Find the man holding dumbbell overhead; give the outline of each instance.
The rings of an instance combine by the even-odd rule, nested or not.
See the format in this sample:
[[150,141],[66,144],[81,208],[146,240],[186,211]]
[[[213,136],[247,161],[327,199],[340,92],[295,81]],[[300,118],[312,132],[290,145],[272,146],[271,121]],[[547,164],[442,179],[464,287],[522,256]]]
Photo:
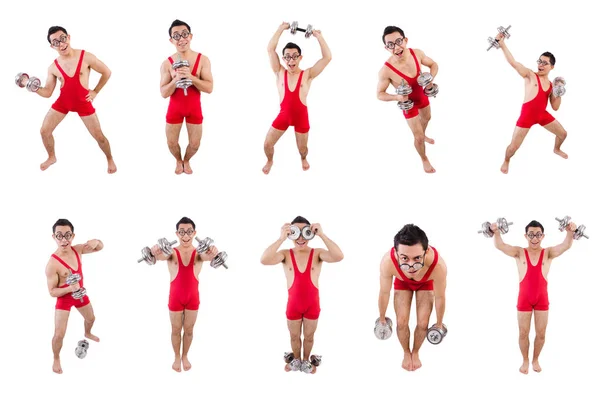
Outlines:
[[173,348],[175,355],[175,360],[172,367],[176,372],[181,372],[182,364],[185,371],[190,370],[192,366],[188,358],[188,354],[193,338],[193,330],[197,317],[200,303],[199,288],[199,275],[201,271],[203,262],[213,260],[219,252],[215,246],[210,246],[207,252],[199,254],[194,247],[193,240],[196,235],[195,222],[184,216],[176,225],[176,232],[180,245],[172,249],[173,253],[165,254],[163,246],[155,245],[151,250],[152,255],[159,261],[167,261],[170,277],[170,289],[168,305],[172,329],[171,338]]
[[[171,25],[169,31],[170,42],[175,46],[176,52],[161,64],[161,71],[160,90],[163,98],[170,98],[166,119],[166,133],[169,150],[176,160],[175,174],[191,174],[190,160],[195,155],[199,148],[202,136],[203,118],[201,103],[201,92],[212,93],[213,89],[213,79],[210,61],[207,56],[191,50],[190,46],[193,35],[188,24],[179,20],[174,20]],[[182,159],[179,136],[185,118],[189,141],[185,154]]]
[[520,369],[520,373],[527,374],[529,369],[529,335],[533,313],[535,320],[535,329],[536,335],[534,343],[532,365],[534,372],[541,372],[539,357],[545,341],[545,336],[548,319],[549,301],[547,287],[547,279],[552,260],[561,255],[571,247],[578,229],[575,223],[568,221],[560,228],[567,231],[564,241],[558,245],[544,249],[541,244],[545,236],[542,224],[534,220],[525,227],[525,238],[528,242],[527,248],[523,248],[506,244],[503,240],[497,223],[491,224],[495,247],[507,255],[515,259],[519,274],[519,291],[517,303],[519,334],[519,345],[523,359]]
[[560,123],[546,110],[548,101],[555,112],[560,108],[562,96],[565,92],[565,79],[559,77],[555,78],[554,84],[550,82],[548,75],[554,69],[555,61],[554,55],[549,52],[544,52],[537,61],[538,67],[536,73],[516,61],[506,45],[504,33],[499,33],[496,37],[499,46],[502,50],[508,63],[525,79],[525,95],[520,116],[516,124],[511,142],[505,151],[505,159],[501,167],[501,173],[508,174],[510,160],[522,144],[531,127],[535,124],[539,124],[552,133],[556,135],[554,149],[554,153],[567,160],[568,155],[559,148],[567,137],[567,133]]
[[65,219],[58,219],[53,227],[53,237],[57,245],[57,249],[52,255],[46,266],[46,274],[48,289],[51,296],[57,298],[55,309],[55,330],[52,345],[54,356],[53,369],[55,373],[62,374],[60,359],[60,353],[66,331],[71,308],[75,307],[84,318],[85,338],[98,342],[99,338],[91,333],[95,318],[92,306],[84,288],[81,255],[97,252],[103,249],[103,243],[96,239],[90,240],[83,244],[71,245],[75,237],[74,228],[71,222]]
[[[28,90],[32,91],[45,98],[50,98],[55,90],[57,80],[61,82],[60,94],[44,119],[41,129],[42,140],[48,155],[48,159],[40,165],[41,171],[45,170],[56,162],[53,133],[56,128],[69,112],[77,112],[84,124],[107,158],[109,175],[116,172],[117,168],[112,156],[109,142],[103,133],[95,109],[92,104],[97,95],[107,82],[111,74],[107,66],[94,55],[84,50],[73,49],[70,45],[70,36],[64,27],[54,26],[48,30],[47,39],[52,48],[56,50],[59,56],[48,68],[48,75],[45,86],[40,87],[39,82],[28,84],[22,81],[28,80],[27,74],[21,74],[21,78],[16,80],[20,87],[27,86]],[[88,88],[91,69],[101,74],[100,80],[92,91]]]
[[[443,321],[446,303],[445,299],[447,268],[445,262],[434,247],[430,246],[427,236],[417,225],[407,224],[394,236],[394,247],[383,256],[380,265],[379,324],[386,326],[386,312],[392,287],[394,287],[394,305],[397,321],[396,332],[404,352],[402,367],[408,371],[414,371],[423,366],[419,357],[419,350],[426,337],[431,332],[437,331],[444,337],[447,331]],[[416,297],[416,314],[417,320],[414,332],[413,349],[410,349],[410,342],[409,317],[413,297]],[[428,331],[428,326],[434,303],[436,310],[436,322]]]
[[[311,224],[305,217],[298,216],[291,222],[283,225],[279,239],[267,248],[261,258],[261,264],[266,265],[276,265],[282,263],[287,282],[288,298],[286,313],[288,329],[290,333],[292,350],[289,354],[289,361],[286,360],[285,371],[299,370],[308,373],[315,373],[321,357],[310,357],[314,342],[314,338],[321,309],[318,282],[323,262],[334,263],[341,261],[344,257],[340,248],[324,234],[319,223]],[[326,249],[309,247],[308,242],[318,235],[325,244]],[[292,249],[278,250],[285,240],[292,240],[295,245]],[[303,332],[304,338],[303,342],[301,336]]]
[[[414,136],[414,145],[422,161],[425,172],[430,173],[436,172],[426,156],[425,143],[434,144],[434,140],[426,136],[426,130],[431,117],[430,103],[428,98],[437,94],[437,85],[432,82],[438,72],[438,65],[421,50],[407,47],[408,39],[405,35],[403,30],[395,26],[389,26],[384,29],[382,39],[386,49],[391,55],[379,72],[377,90],[377,98],[382,101],[397,101]],[[390,94],[386,92],[390,85],[396,88],[397,94]],[[421,65],[428,67],[430,72],[421,72]]]
[[268,45],[268,51],[271,67],[276,76],[276,81],[280,99],[280,112],[268,132],[264,144],[264,150],[267,158],[267,162],[262,170],[265,175],[269,173],[273,164],[274,146],[281,137],[291,125],[295,128],[296,143],[301,157],[302,168],[305,172],[310,166],[307,160],[308,149],[307,145],[308,139],[308,133],[310,128],[307,104],[307,97],[313,79],[320,75],[332,59],[331,52],[322,35],[320,30],[314,30],[310,27],[302,30],[306,31],[305,37],[314,36],[318,41],[321,48],[322,56],[312,67],[302,71],[299,66],[302,59],[301,47],[294,43],[287,43],[282,50],[283,60],[285,66],[281,64],[276,49],[279,40],[284,31],[292,28],[292,34],[298,30],[296,21],[292,25],[284,22],[278,28]]

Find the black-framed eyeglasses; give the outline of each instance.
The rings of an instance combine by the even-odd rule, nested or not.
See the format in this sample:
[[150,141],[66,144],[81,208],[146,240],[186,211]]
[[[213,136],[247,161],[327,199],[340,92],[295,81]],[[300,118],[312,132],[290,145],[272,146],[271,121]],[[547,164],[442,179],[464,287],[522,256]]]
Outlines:
[[188,230],[184,230],[182,229],[178,230],[178,234],[183,237],[184,236],[187,234],[191,238],[194,233],[194,229],[190,228]]
[[537,62],[538,66],[539,65],[547,66],[551,64],[550,63],[546,61],[544,61],[540,59],[538,59]]
[[180,33],[178,32],[173,33],[171,37],[172,39],[177,41],[183,38],[185,39],[189,37],[190,33],[189,31],[185,30]]
[[293,60],[297,60],[300,56],[300,54],[296,53],[292,54],[294,55],[287,54],[283,56],[283,59],[287,61]]
[[66,239],[68,241],[72,239],[73,235],[73,233],[69,231],[65,233],[64,234],[60,232],[55,233],[55,238],[60,241],[61,241],[64,239]]
[[531,232],[527,234],[527,237],[531,240],[535,239],[533,238],[541,239],[543,235],[542,231],[535,234]]
[[[412,268],[415,272],[423,268],[424,266],[424,262],[416,262],[412,264],[413,265],[406,263],[400,264],[400,267],[402,271],[407,272]],[[399,259],[400,261],[400,256],[396,253],[398,261]],[[426,252],[424,252],[422,258],[424,259]]]
[[61,43],[66,43],[68,38],[66,34],[65,36],[64,34],[60,36],[59,39],[53,39],[51,42],[52,47],[59,47]]
[[402,45],[405,38],[403,37],[402,37],[393,42],[387,42],[386,44],[386,48],[390,49],[390,50],[395,48],[396,46],[400,46]]

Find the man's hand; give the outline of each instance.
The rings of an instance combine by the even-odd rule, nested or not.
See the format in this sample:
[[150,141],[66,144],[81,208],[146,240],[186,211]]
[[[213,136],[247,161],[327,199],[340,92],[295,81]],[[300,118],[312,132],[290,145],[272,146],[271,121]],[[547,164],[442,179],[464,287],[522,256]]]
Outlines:
[[206,256],[211,260],[215,258],[219,252],[217,248],[214,246],[210,246],[209,250],[206,252]]
[[498,33],[498,34],[495,39],[501,47],[505,45],[504,42],[505,37],[504,36],[502,33]]
[[322,37],[322,34],[320,30],[313,30],[312,32],[314,37],[318,39]]
[[566,230],[570,232],[575,232],[577,229],[577,225],[573,222],[572,221],[567,225]]
[[492,223],[490,228],[493,233],[496,233],[498,231],[498,227],[497,223]]
[[288,235],[291,235],[292,233],[291,228],[291,224],[289,223],[287,223],[283,225],[281,229],[281,234],[280,239],[287,239]]
[[80,289],[80,286],[78,282],[75,283],[69,286],[70,291],[71,293],[76,291]]
[[94,102],[93,101],[97,95],[97,94],[98,93],[93,90],[89,90],[88,95],[86,97],[86,101],[90,102]]
[[155,244],[151,249],[151,254],[156,257],[162,254],[162,250],[160,248],[158,244]]
[[189,67],[188,67],[182,66],[184,67],[177,68],[175,71],[177,80],[186,79],[191,79],[192,77],[191,72]]
[[282,22],[279,28],[279,30],[283,31],[286,30],[290,29],[291,26],[290,25],[288,22]]
[[98,245],[99,245],[100,241],[96,239],[86,242],[83,246],[83,250],[86,251],[94,251]]
[[314,232],[316,236],[322,237],[323,233],[321,226],[319,223],[315,223],[310,226],[310,229]]

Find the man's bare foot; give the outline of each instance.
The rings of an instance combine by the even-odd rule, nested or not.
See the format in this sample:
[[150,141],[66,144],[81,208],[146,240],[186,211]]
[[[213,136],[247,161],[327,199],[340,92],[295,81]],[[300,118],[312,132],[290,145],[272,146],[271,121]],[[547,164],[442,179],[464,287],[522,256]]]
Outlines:
[[184,166],[182,162],[181,161],[177,161],[177,165],[175,170],[175,174],[179,175],[183,173],[184,169]]
[[309,169],[310,167],[310,166],[307,160],[306,159],[302,159],[302,169],[305,171]]
[[529,365],[529,361],[528,360],[524,360],[522,365],[519,370],[520,372],[524,374],[528,374]]
[[50,157],[44,162],[40,165],[40,169],[43,171],[56,162],[56,157],[52,156],[54,157]]
[[568,159],[568,155],[564,152],[559,149],[554,148],[554,153],[560,156],[565,159]]
[[183,172],[186,174],[192,174],[193,172],[189,163],[189,161],[184,161],[183,164]]
[[424,160],[423,162],[423,166],[426,173],[435,173],[436,171],[430,163],[429,160]]
[[412,356],[412,371],[414,371],[422,367],[422,364],[417,353],[413,353]]
[[61,374],[63,373],[61,366],[60,361],[59,359],[54,359],[53,366],[52,368],[54,373]]
[[267,162],[263,168],[262,170],[264,174],[269,174],[270,171],[273,164],[273,161],[267,161]]
[[505,160],[501,167],[501,171],[502,173],[507,174],[509,169],[509,161],[507,161]]
[[173,370],[174,370],[177,372],[181,372],[181,359],[180,357],[176,357],[174,362],[172,366]]
[[115,173],[117,170],[116,164],[115,163],[113,159],[112,158],[108,160],[108,173],[111,174]]
[[412,371],[413,366],[412,363],[412,356],[410,353],[406,353],[405,352],[404,357],[402,364],[402,368],[408,371]]
[[287,372],[293,371],[292,370],[289,363],[288,363],[286,364],[285,365],[284,370]]
[[425,137],[425,142],[431,144],[435,144],[435,140],[426,136]]
[[532,368],[535,372],[539,372],[538,373],[542,371],[542,369],[540,365],[538,360],[534,360],[533,362],[532,360]]
[[98,342],[101,340],[96,336],[90,333],[87,333],[86,332],[85,337],[93,341]]
[[184,371],[189,371],[192,367],[192,366],[187,357],[188,356],[183,356],[182,358],[182,362]]

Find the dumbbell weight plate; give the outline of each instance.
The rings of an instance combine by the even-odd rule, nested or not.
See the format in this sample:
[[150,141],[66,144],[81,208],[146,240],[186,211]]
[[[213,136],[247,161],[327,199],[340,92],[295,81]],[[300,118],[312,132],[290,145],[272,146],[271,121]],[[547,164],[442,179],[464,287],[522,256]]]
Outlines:
[[310,363],[314,366],[320,366],[322,362],[322,356],[318,355],[311,355],[310,358]]
[[306,29],[305,36],[306,38],[310,38],[311,37],[313,33],[313,29],[312,25],[308,24],[307,28]]
[[86,340],[80,340],[78,343],[78,347],[80,347],[84,349],[84,350],[88,350],[89,346],[89,342]]
[[493,237],[493,233],[491,229],[491,223],[489,222],[484,222],[482,225],[482,229],[477,233],[482,233],[485,237],[489,238]]
[[86,296],[87,292],[85,288],[80,288],[72,293],[72,297],[77,300],[81,300],[83,303],[83,298]]
[[576,240],[578,240],[582,237],[589,238],[585,233],[586,226],[584,225],[580,225],[573,234],[573,238]]
[[148,265],[152,265],[156,264],[156,257],[151,253],[151,249],[148,247],[144,247],[142,250],[142,258],[138,260],[138,263],[145,261]]
[[571,217],[570,216],[566,216],[562,219],[556,218],[554,219],[559,222],[559,231],[562,232],[564,231],[569,224],[571,219]]
[[421,72],[421,73],[417,79],[419,86],[424,87],[428,85],[433,81],[433,77],[431,73],[427,72]]
[[390,338],[392,334],[392,328],[393,324],[391,319],[387,317],[386,318],[386,323],[385,325],[381,324],[380,320],[378,317],[375,322],[374,333],[377,338],[381,340],[386,340]]
[[15,80],[15,84],[21,88],[24,88],[26,85],[26,83],[29,79],[29,75],[26,73],[20,73],[16,75]]
[[410,95],[412,92],[412,88],[411,86],[406,84],[407,83],[403,81],[396,89],[396,94],[404,96]]
[[26,85],[26,89],[31,92],[35,92],[38,91],[41,86],[41,82],[39,78],[35,77],[30,77]]
[[499,49],[500,47],[499,43],[495,38],[489,37],[488,36],[488,40],[489,46],[487,50],[489,51],[492,47],[493,48]]
[[290,228],[291,232],[288,236],[288,239],[292,240],[296,240],[300,237],[301,233],[301,230],[295,225],[291,225]]
[[443,338],[445,337],[447,333],[447,329],[445,325],[444,324],[442,329],[438,328],[433,325],[427,332],[427,338],[429,342],[435,345],[436,345],[442,342]]
[[302,233],[302,237],[306,240],[312,240],[315,236],[315,232],[309,228],[311,227],[309,226],[305,226],[302,230],[301,235]]
[[285,352],[284,355],[284,362],[288,364],[292,362],[294,358],[294,354],[291,352]]
[[201,240],[196,237],[196,240],[199,244],[196,250],[197,252],[202,254],[203,253],[207,252],[214,242],[211,238],[207,237],[205,239]]
[[226,252],[219,252],[215,257],[210,263],[211,267],[216,268],[222,266],[228,269],[226,262],[228,256]]
[[414,104],[414,102],[410,99],[406,101],[401,101],[397,103],[398,108],[399,108],[404,111],[407,111],[413,108]]
[[439,88],[437,84],[434,83],[431,89],[424,89],[424,93],[429,97],[436,97],[439,92]]
[[177,241],[169,242],[166,238],[162,238],[158,240],[158,244],[162,252],[166,255],[170,255],[174,252],[172,246],[177,243]]
[[172,68],[175,69],[177,69],[183,67],[189,67],[190,65],[188,61],[186,60],[178,60],[172,64]]
[[290,30],[291,34],[295,35],[298,27],[298,22],[294,20],[290,26]]
[[502,26],[497,28],[498,32],[502,34],[505,38],[505,39],[509,39],[510,37],[510,33],[508,32],[511,27],[511,25],[510,25],[506,28],[502,27]]
[[66,279],[66,284],[70,286],[80,281],[81,280],[81,276],[78,274],[70,274]]
[[505,219],[507,218],[498,218],[497,221],[497,225],[498,229],[502,234],[506,234],[509,230],[509,226],[513,224],[512,222],[509,222]]

